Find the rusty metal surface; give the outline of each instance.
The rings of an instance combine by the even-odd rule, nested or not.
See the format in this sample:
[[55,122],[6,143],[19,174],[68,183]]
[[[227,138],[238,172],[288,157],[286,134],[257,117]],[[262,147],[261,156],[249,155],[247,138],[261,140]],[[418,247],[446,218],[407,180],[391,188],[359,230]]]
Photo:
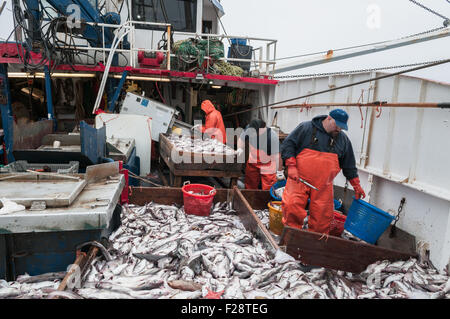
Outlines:
[[59,141],[61,146],[71,146],[76,145],[81,146],[81,143],[80,134],[48,134],[42,138],[42,145],[53,145],[54,141]]
[[34,122],[26,124],[18,125],[14,123],[13,132],[14,132],[13,145],[13,150],[22,149],[35,149],[41,145],[42,138],[46,135],[50,134],[53,130],[53,120],[45,120],[43,121]]
[[89,183],[94,183],[110,176],[117,175],[119,172],[119,162],[111,162],[109,163],[105,163],[96,165],[92,165],[87,167],[86,170],[85,180]]
[[401,229],[396,228],[395,235],[396,236],[390,237],[392,226],[389,226],[386,230],[380,237],[377,241],[377,246],[385,248],[404,252],[414,254],[416,251],[416,237],[407,232]]
[[56,148],[51,145],[42,145],[38,147],[37,150],[44,151],[50,151],[57,152],[55,151],[64,152],[81,152],[81,146],[79,145],[66,145],[58,147],[56,147]]

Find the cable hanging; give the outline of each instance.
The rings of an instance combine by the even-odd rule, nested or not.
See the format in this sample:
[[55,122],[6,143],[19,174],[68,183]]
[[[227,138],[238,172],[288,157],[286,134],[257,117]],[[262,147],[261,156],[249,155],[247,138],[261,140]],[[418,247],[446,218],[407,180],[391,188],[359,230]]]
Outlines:
[[[447,17],[429,8],[422,4],[417,1],[413,0],[408,0],[411,2],[431,13],[436,15],[444,19],[444,21],[443,23],[446,28],[450,23],[450,19]],[[450,3],[450,2],[448,0],[446,1]]]
[[392,66],[373,68],[354,70],[344,71],[340,71],[324,73],[302,74],[296,75],[274,76],[275,79],[298,78],[315,77],[329,76],[340,75],[349,75],[353,74],[370,72],[386,70],[393,69],[409,67],[423,65],[432,64],[438,62],[445,61],[442,59],[440,60],[430,61],[426,62],[422,62]]
[[369,79],[333,88],[297,97],[292,98],[285,100],[273,103],[267,105],[259,106],[248,109],[241,111],[231,113],[223,116],[225,118],[227,118],[235,115],[244,113],[276,105],[308,97],[325,93],[353,86],[356,86],[361,84],[379,80],[391,77],[405,73],[411,72],[427,68],[432,67],[450,62],[450,58],[442,61],[434,63],[405,70]]

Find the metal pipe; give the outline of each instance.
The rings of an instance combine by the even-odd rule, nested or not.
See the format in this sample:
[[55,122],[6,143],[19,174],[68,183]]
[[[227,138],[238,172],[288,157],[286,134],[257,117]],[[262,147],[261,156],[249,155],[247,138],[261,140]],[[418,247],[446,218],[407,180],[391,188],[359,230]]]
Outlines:
[[[244,62],[249,62],[256,65],[259,63],[268,64],[275,64],[277,63],[270,60],[257,60],[259,61],[253,60],[244,59],[232,58],[219,58],[219,60],[223,61],[227,61]],[[209,57],[205,57],[205,59],[209,59]]]
[[[170,82],[171,80],[170,78],[162,77],[155,77],[137,76],[128,75],[127,78],[129,80],[134,80],[151,81]],[[110,75],[108,76],[114,78],[118,79],[120,79],[123,77],[120,75],[115,74],[117,75]]]
[[52,98],[52,92],[51,87],[52,83],[50,74],[49,69],[47,65],[44,66],[45,78],[45,85],[46,97],[47,105],[48,119],[54,120],[53,121],[53,130],[56,131],[57,127],[57,122],[54,115],[53,105]]
[[[24,72],[8,72],[8,77],[11,78],[29,78],[44,79],[45,77],[45,73],[39,72],[34,73]],[[94,73],[51,73],[51,77],[56,78],[76,77],[77,78],[93,78],[97,75]]]
[[166,26],[171,26],[171,24],[169,23],[160,23],[152,22],[140,21],[136,21],[130,20],[130,23],[133,24],[149,25],[158,26],[163,26],[168,27]]
[[[79,46],[77,47],[62,47],[62,49],[67,50],[73,50],[80,51],[78,50],[91,51],[89,50],[96,51],[103,51],[107,52],[112,51],[114,50],[110,48],[100,48],[83,46]],[[124,52],[128,53],[131,51],[139,51],[158,52],[167,52],[167,50],[157,50],[142,48],[136,48],[130,49],[132,48],[128,49],[117,49],[113,51],[116,52]]]
[[171,48],[170,50],[171,44],[171,25],[168,25],[167,28],[167,70],[171,71],[171,65],[170,67],[171,61]]
[[265,41],[273,43],[273,42],[277,42],[277,40],[261,38],[250,37],[246,36],[226,35],[216,34],[206,34],[202,33],[198,34],[199,33],[185,32],[180,32],[178,31],[173,33],[183,35],[195,36],[200,37],[210,37],[229,38],[237,38],[250,40],[261,41]]
[[315,107],[333,106],[348,107],[400,107],[433,108],[450,108],[450,102],[444,103],[399,103],[377,102],[373,102],[371,103],[327,103],[305,104],[296,104],[283,106],[279,106],[271,107],[271,109],[276,109],[285,108],[292,109],[290,108]]
[[325,90],[293,98],[282,101],[269,104],[268,105],[255,107],[250,109],[232,113],[227,115],[222,116],[225,118],[244,113],[263,108],[265,108],[276,105],[308,97],[325,93],[345,88],[353,86],[356,86],[361,84],[378,80],[395,76],[401,74],[410,72],[422,69],[431,67],[450,62],[450,58],[445,60],[441,61],[430,64],[409,69],[386,75],[357,82],[346,85]]
[[[126,23],[131,25],[138,24],[144,25],[161,26],[168,26],[172,24],[162,23],[151,22],[139,21],[133,21],[129,20],[131,21],[124,22],[124,24]],[[98,26],[112,28],[118,28],[122,25],[116,24],[99,23],[95,22],[84,22],[88,25],[93,26]]]
[[110,102],[109,107],[109,111],[112,112],[114,111],[116,102],[118,99],[122,89],[127,77],[128,73],[128,72],[126,69],[122,74],[121,78],[115,92],[111,101]]
[[350,50],[348,52],[336,53],[330,50],[324,55],[323,55],[302,61],[280,66],[275,73],[281,73],[322,64],[350,58],[384,51],[410,45],[432,40],[450,36],[450,28],[447,29],[416,36],[398,40],[387,41],[382,44],[369,46],[367,48]]

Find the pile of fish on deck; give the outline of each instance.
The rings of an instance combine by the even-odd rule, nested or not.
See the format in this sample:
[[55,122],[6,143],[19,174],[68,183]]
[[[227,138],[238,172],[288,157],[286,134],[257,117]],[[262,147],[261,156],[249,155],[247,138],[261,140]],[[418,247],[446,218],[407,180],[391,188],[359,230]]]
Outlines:
[[204,139],[199,138],[193,139],[189,136],[185,135],[181,135],[171,134],[167,138],[174,146],[178,151],[198,153],[212,154],[223,155],[235,155],[236,151],[232,148],[218,141],[218,140],[205,137]]
[[274,298],[279,299],[296,298],[353,299],[360,298],[450,298],[450,281],[448,273],[439,272],[424,258],[396,262],[382,261],[372,264],[360,275],[322,268],[317,268],[307,272],[302,271],[301,265],[291,257],[279,251],[274,255],[264,248],[263,244],[244,228],[236,214],[227,203],[217,203],[209,217],[186,215],[182,207],[161,205],[150,203],[144,206],[124,206],[121,225],[110,237],[110,247],[94,260],[84,276],[82,287],[62,292],[55,291],[62,277],[51,280],[50,274],[39,282],[28,276],[20,276],[16,282],[0,281],[0,297],[5,298],[175,298],[183,299],[200,298]]

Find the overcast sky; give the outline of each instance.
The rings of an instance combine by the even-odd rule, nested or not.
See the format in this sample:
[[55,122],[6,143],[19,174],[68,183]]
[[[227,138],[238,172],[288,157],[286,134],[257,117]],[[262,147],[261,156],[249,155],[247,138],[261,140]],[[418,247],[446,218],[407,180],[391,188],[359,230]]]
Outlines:
[[[431,29],[443,26],[443,19],[427,11],[407,0],[296,0],[221,0],[226,15],[221,19],[227,34],[277,39],[277,58],[292,56],[399,38]],[[437,60],[450,57],[450,37],[425,42],[405,47],[307,68],[291,71],[287,74],[306,74],[398,65]],[[406,74],[450,83],[450,63]],[[450,17],[450,3],[445,0],[418,0],[423,4],[444,16]],[[279,61],[279,65],[296,60]],[[396,69],[390,72],[400,71]]]

